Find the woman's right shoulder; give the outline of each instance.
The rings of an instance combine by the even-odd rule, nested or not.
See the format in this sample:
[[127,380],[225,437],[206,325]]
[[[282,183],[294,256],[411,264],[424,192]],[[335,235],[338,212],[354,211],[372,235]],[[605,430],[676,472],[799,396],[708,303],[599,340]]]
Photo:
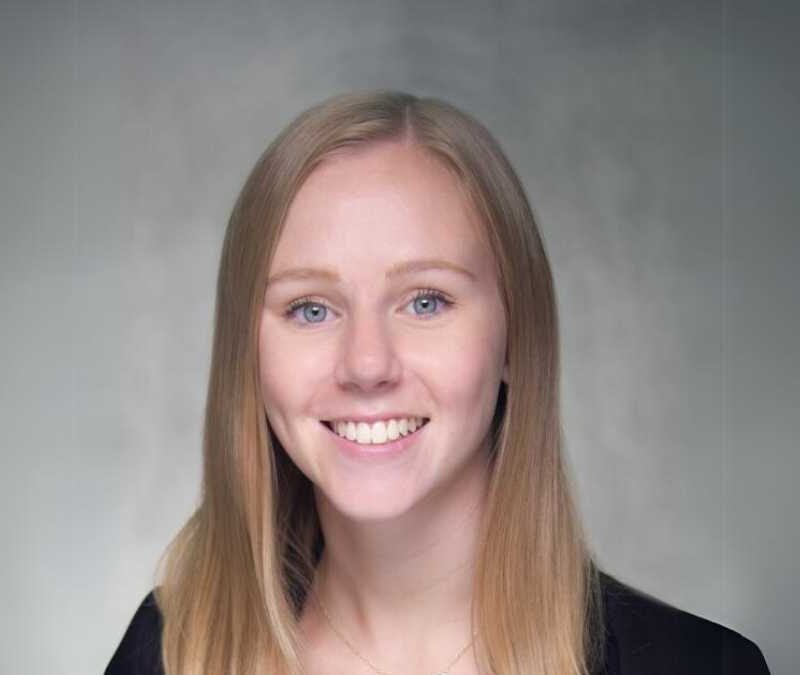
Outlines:
[[103,675],[164,675],[161,657],[161,644],[162,618],[153,590],[143,600],[134,614],[119,644]]

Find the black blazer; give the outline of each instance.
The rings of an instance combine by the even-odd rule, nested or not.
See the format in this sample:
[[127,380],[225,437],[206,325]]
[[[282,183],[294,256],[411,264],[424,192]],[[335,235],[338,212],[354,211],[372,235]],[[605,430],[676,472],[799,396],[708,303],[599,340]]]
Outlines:
[[[733,630],[676,608],[622,583],[609,575],[601,573],[607,627],[605,664],[594,675],[769,675],[767,664],[758,646]],[[163,675],[160,653],[161,629],[161,616],[151,591],[145,598],[136,612],[106,670],[104,675]]]

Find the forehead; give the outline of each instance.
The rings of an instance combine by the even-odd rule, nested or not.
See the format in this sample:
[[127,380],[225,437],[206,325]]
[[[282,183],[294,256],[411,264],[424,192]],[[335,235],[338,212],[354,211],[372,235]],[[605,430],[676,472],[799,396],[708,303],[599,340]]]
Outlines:
[[398,142],[386,142],[339,154],[324,161],[310,175],[292,200],[272,264],[273,271],[289,264],[312,263],[384,264],[390,265],[401,259],[420,257],[440,257],[463,265],[482,266],[489,252],[484,243],[484,228],[463,185],[445,163],[420,147]]

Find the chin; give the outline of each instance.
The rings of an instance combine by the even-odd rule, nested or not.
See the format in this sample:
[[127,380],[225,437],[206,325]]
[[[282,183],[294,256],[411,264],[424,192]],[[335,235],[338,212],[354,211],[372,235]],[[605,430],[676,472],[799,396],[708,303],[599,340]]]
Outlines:
[[366,490],[362,489],[358,491],[337,489],[331,491],[323,490],[328,507],[343,516],[353,521],[362,522],[376,522],[392,520],[409,512],[418,500],[409,499],[409,490],[399,490],[388,485],[384,481],[382,485],[376,485],[374,490]]

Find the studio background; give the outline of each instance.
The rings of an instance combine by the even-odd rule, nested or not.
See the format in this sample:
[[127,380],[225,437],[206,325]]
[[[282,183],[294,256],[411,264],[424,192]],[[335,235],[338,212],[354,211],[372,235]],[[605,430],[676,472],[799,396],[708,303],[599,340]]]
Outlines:
[[72,2],[3,2],[0,19],[0,369],[2,593],[0,672],[30,675],[101,673],[143,595],[152,587],[157,559],[197,503],[200,482],[202,417],[210,357],[215,280],[225,223],[242,182],[264,147],[299,111],[337,92],[370,87],[397,88],[450,101],[483,121],[498,138],[525,183],[545,238],[556,281],[562,332],[564,427],[580,508],[597,558],[612,574],[673,604],[742,632],[761,646],[774,675],[795,673],[800,547],[798,476],[798,225],[798,6],[793,2],[694,1],[402,2]]

